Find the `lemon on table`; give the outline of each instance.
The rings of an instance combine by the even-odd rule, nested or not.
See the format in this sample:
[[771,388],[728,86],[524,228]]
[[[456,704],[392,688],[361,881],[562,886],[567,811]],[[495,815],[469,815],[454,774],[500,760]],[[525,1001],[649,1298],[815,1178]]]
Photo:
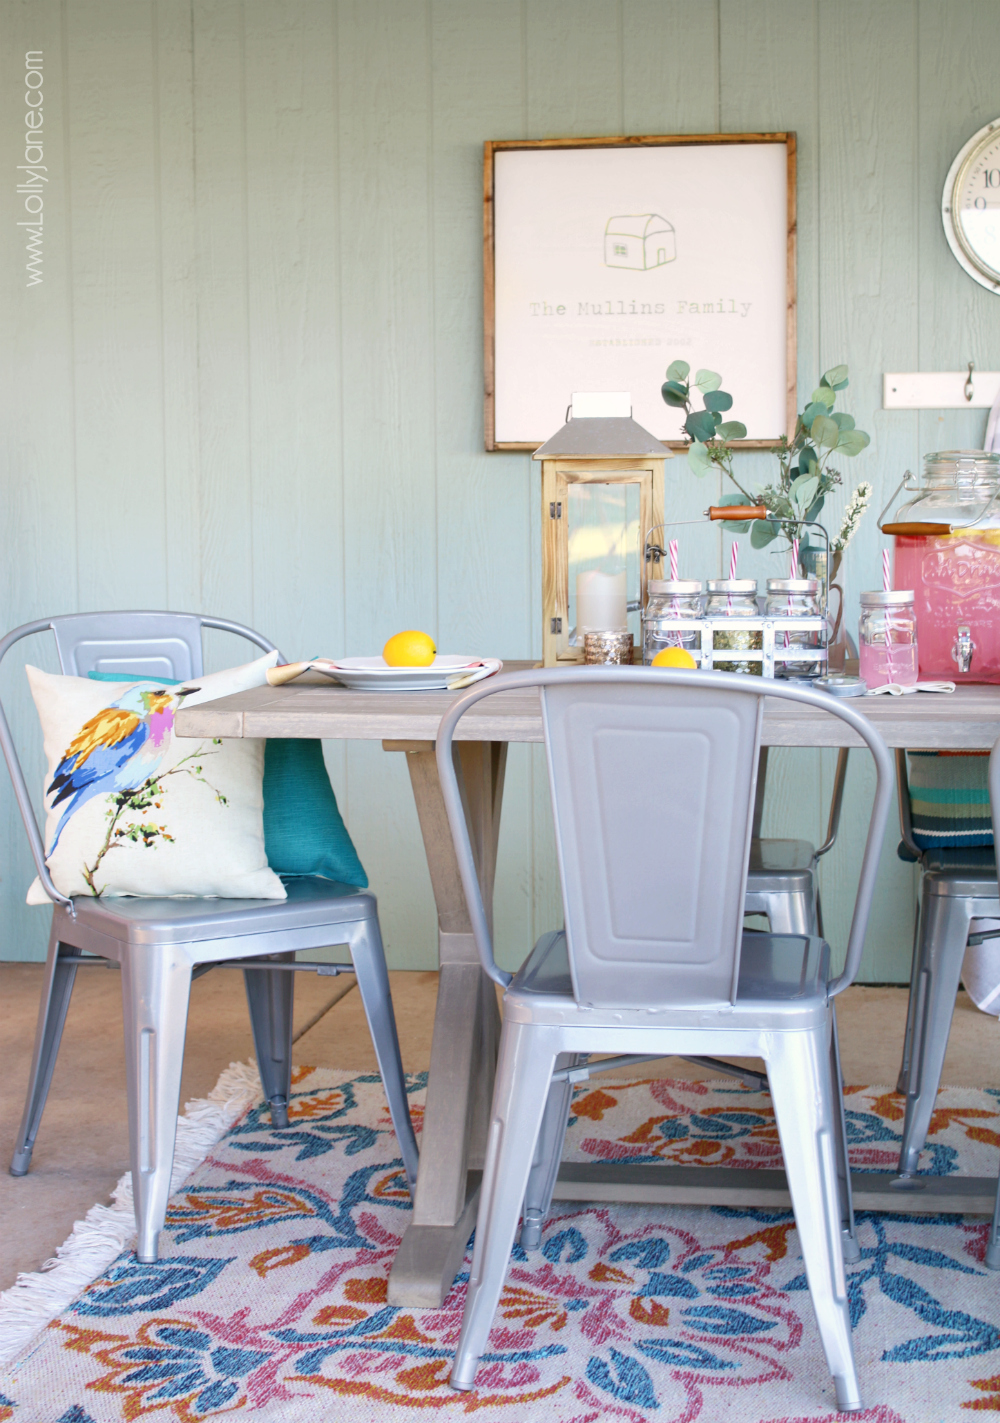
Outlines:
[[436,655],[436,649],[433,639],[426,633],[414,630],[405,630],[394,635],[385,644],[382,655],[384,660],[391,667],[425,667],[431,665]]
[[654,656],[651,665],[657,667],[696,669],[698,664],[688,651],[681,647],[669,647],[663,649]]

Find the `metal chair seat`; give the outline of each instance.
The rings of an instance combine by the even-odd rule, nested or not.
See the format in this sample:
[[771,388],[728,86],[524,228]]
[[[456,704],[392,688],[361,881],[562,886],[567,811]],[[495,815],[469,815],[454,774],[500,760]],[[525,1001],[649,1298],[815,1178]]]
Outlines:
[[[54,886],[45,861],[44,846],[5,715],[0,706],[0,739],[39,877],[54,905],[46,967],[26,1103],[10,1169],[14,1176],[27,1174],[51,1081],[77,969],[105,961],[121,967],[131,1166],[139,1260],[155,1262],[170,1189],[191,981],[211,968],[228,966],[243,969],[258,1069],[275,1128],[287,1127],[291,1087],[294,971],[355,973],[409,1185],[415,1184],[418,1163],[374,894],[315,877],[288,878],[286,901],[195,897],[67,897]],[[26,624],[0,641],[0,660],[17,640],[42,630],[54,633],[62,671],[81,675],[98,670],[186,679],[202,675],[201,629],[208,626],[240,635],[266,651],[277,651],[268,640],[236,623],[187,614],[118,612],[67,616]],[[296,952],[344,944],[352,964],[296,964]]]
[[[667,1005],[638,1009],[633,1007],[587,1006],[587,1029],[691,1027],[692,1014],[697,1014],[699,1031],[716,1026],[723,1031],[744,1027],[743,1018],[753,1030],[766,1026],[813,1028],[826,1020],[828,1010],[829,946],[818,937],[774,935],[748,930],[743,932],[736,997],[732,1003],[677,1007]],[[580,1005],[574,997],[568,947],[564,930],[543,935],[505,992],[504,1019],[554,1024],[580,1020]]]

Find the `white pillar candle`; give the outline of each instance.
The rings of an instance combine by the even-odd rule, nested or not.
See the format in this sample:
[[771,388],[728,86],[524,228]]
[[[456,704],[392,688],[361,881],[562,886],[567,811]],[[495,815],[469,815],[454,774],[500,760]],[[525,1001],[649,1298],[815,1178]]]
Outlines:
[[576,593],[577,635],[580,640],[587,631],[622,632],[627,631],[626,575],[624,571],[617,574],[607,574],[597,570],[577,574]]

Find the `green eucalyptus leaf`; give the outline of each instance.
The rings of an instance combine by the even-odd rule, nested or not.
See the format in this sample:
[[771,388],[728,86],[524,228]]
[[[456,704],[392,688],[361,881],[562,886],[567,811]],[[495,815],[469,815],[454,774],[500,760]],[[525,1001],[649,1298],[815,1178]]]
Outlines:
[[812,402],[819,402],[825,405],[828,410],[832,409],[836,400],[835,392],[830,388],[826,386],[819,386],[812,392],[811,399]]
[[668,380],[685,381],[688,376],[690,371],[690,367],[688,363],[682,360],[675,360],[668,368],[666,373]]
[[866,432],[856,429],[850,429],[842,432],[837,443],[837,449],[850,457],[854,457],[870,444],[870,437]]
[[713,466],[708,450],[705,444],[699,441],[694,441],[687,453],[687,461],[693,473],[698,477],[702,477],[711,471]]
[[809,507],[818,492],[819,486],[819,481],[816,476],[806,475],[796,480],[791,487],[791,493],[797,507],[801,510]]
[[836,391],[843,389],[848,385],[848,368],[846,364],[839,364],[823,374],[822,381]]
[[674,407],[684,408],[687,403],[687,389],[675,381],[666,381],[661,388],[661,395],[667,404]]
[[763,549],[778,535],[778,526],[770,520],[761,520],[754,522],[750,537],[751,546],[755,549]]
[[745,496],[741,493],[737,492],[724,495],[718,500],[718,504],[725,507],[745,504],[747,502]]
[[695,376],[692,384],[704,394],[717,390],[721,387],[722,378],[718,373],[705,369],[699,369]]
[[809,445],[804,445],[799,455],[799,468],[802,473],[816,469],[818,465],[818,457],[815,450]]
[[748,433],[746,427],[742,422],[733,420],[724,422],[718,426],[717,433],[719,437],[727,441],[744,439]]
[[813,521],[817,519],[824,505],[825,497],[822,493],[819,497],[814,500],[805,513],[804,518],[809,521]]
[[704,404],[706,409],[715,412],[723,412],[729,410],[733,404],[733,397],[727,392],[720,389],[707,392],[704,396]]
[[840,412],[836,412],[831,414],[830,418],[835,421],[842,432],[846,430],[851,430],[855,428],[855,421],[853,417],[848,414]]
[[814,421],[810,431],[811,438],[818,444],[825,448],[832,449],[837,447],[840,436],[840,430],[834,421],[827,416],[820,416]]
[[716,431],[715,421],[711,412],[703,410],[690,413],[686,419],[684,427],[695,441],[704,442],[715,437]]
[[817,417],[828,414],[828,408],[825,403],[818,401],[811,401],[805,408],[802,413],[801,418],[803,424],[806,429],[810,428]]

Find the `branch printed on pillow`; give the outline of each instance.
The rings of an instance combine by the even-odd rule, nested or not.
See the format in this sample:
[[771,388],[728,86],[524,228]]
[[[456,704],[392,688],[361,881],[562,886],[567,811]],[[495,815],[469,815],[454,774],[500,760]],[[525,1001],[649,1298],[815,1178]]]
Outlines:
[[[158,840],[173,842],[175,838],[162,823],[138,821],[122,825],[122,818],[132,813],[141,814],[151,808],[161,809],[161,799],[166,793],[162,783],[171,776],[180,774],[187,775],[207,786],[221,805],[228,805],[228,798],[205,777],[202,759],[218,753],[204,750],[204,743],[165,773],[148,777],[140,786],[109,796],[111,804],[107,812],[108,829],[103,843],[93,865],[83,868],[83,878],[96,898],[104,891],[96,886],[95,877],[103,859],[110,851],[126,842],[141,844],[145,848],[153,848]],[[216,738],[212,743],[217,746],[222,743]]]

